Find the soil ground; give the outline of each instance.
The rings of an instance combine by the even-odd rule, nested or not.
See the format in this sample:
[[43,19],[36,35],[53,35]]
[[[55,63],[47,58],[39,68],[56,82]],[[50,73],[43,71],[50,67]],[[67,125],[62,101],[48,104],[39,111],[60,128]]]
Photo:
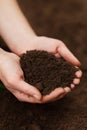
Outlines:
[[82,64],[82,69],[84,73],[80,85],[73,91],[64,98],[60,100],[53,103],[46,104],[40,105],[36,105],[27,103],[23,103],[16,100],[14,96],[7,91],[1,91],[0,94],[0,130],[87,130],[87,56],[87,44],[87,1],[85,0],[50,0],[44,1],[46,0],[38,0],[34,1],[30,0],[23,0],[19,0],[19,3],[25,15],[26,15],[32,26],[34,28],[38,35],[44,35],[56,38],[63,40],[72,52],[78,57]]
[[55,57],[56,56],[52,54],[47,52],[47,51],[34,50],[32,51],[28,51],[21,56],[20,60],[20,64],[24,74],[25,81],[30,84],[36,87],[41,93],[43,95],[49,94],[51,92],[55,89],[59,87],[63,87],[67,86],[70,87],[71,83],[72,83],[74,78],[76,78],[75,74],[78,69],[77,69],[73,66],[70,64],[65,60],[63,58]]

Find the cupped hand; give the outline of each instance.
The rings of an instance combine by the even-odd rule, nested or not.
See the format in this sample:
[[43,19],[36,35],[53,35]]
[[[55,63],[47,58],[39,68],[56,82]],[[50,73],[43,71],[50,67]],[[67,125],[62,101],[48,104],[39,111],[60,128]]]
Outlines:
[[5,52],[4,50],[0,49],[0,79],[4,84],[9,91],[20,101],[34,103],[39,103],[42,97],[39,91],[34,87],[24,81],[23,71],[22,70],[20,66],[19,59],[20,58],[16,55],[12,53]]
[[[20,55],[25,52],[27,51],[25,50],[35,50],[33,49],[40,50],[44,50],[50,52],[56,56],[57,57],[63,57],[63,58],[74,66],[76,66],[74,67],[80,66],[80,62],[79,61],[70,51],[63,42],[57,39],[50,38],[42,36],[36,36],[32,38],[31,38],[29,43],[22,44],[20,48],[20,52],[19,50],[18,55]],[[80,79],[82,75],[82,74],[81,70],[79,70],[75,73],[76,77],[77,78],[73,79],[73,83],[71,83],[70,87],[66,86],[64,87],[66,88],[57,88],[48,95],[44,96],[43,97],[41,101],[41,103],[50,102],[56,100],[57,100],[63,97],[72,90],[75,86],[76,84],[77,86],[80,82]]]

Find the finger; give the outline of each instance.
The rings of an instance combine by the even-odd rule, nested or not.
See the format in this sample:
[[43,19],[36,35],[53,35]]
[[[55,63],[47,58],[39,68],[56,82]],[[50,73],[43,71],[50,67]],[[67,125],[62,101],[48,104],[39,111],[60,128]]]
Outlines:
[[22,80],[19,81],[19,83],[18,81],[16,85],[15,83],[15,89],[26,94],[27,95],[29,95],[37,99],[37,100],[41,100],[42,96],[38,89],[37,89],[33,86],[29,84]]
[[58,100],[64,98],[67,94],[68,93],[66,93],[62,95],[57,99],[55,100]]
[[76,78],[73,80],[73,84],[77,85],[78,84],[80,83],[80,79]]
[[56,88],[56,89],[49,94],[50,95],[43,96],[42,101],[44,103],[48,102],[55,99],[55,98],[60,96],[60,95],[65,93],[64,89],[62,88]]
[[57,50],[58,50],[58,52],[63,58],[69,62],[74,65],[79,66],[80,64],[79,60],[71,53],[67,47],[63,44],[61,45],[60,43],[60,45]]
[[65,94],[70,93],[68,92],[72,92],[71,91],[70,87],[65,87],[64,90],[65,90]]
[[80,70],[75,73],[75,74],[77,78],[81,78],[82,76],[82,71]]
[[70,85],[71,89],[74,89],[75,87],[75,85],[73,83]]
[[39,103],[41,102],[37,100],[33,97],[27,95],[18,91],[14,91],[16,92],[13,92],[13,94],[19,101],[32,103]]
[[64,88],[65,92],[64,94],[60,95],[61,96],[56,99],[57,100],[63,98],[64,96],[71,92],[71,89],[68,87],[66,87]]
[[56,101],[62,98],[66,95],[66,94],[67,93],[63,94],[53,100],[53,101],[51,102]]
[[68,87],[66,87],[64,88],[65,92],[64,94],[60,95],[61,96],[56,99],[61,99],[62,98],[66,95],[71,92],[71,89]]
[[65,92],[66,93],[62,94],[54,99],[53,98],[52,102],[58,100],[62,98],[66,95],[67,95],[67,93],[71,92],[71,89],[68,87],[66,87],[64,88]]

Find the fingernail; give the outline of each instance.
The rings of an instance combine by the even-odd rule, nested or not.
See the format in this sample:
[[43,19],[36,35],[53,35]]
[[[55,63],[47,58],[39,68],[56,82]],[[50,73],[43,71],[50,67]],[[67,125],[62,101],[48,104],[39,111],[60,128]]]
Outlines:
[[32,96],[38,100],[42,99],[37,95],[35,94]]

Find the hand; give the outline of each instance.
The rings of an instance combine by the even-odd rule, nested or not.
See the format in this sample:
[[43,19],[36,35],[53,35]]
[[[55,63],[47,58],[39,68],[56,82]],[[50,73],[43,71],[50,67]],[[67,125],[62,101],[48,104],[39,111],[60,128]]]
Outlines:
[[[62,57],[73,65],[76,66],[80,66],[80,62],[78,60],[69,50],[62,41],[55,39],[41,36],[41,37],[36,36],[32,38],[31,38],[29,43],[26,42],[25,44],[22,44],[20,49],[21,51],[19,52],[19,56],[20,55],[25,52],[27,51],[25,50],[33,50],[35,49],[40,50],[44,50],[50,52],[56,56],[57,57]],[[44,96],[43,97],[41,102],[43,103],[53,101],[59,99],[63,97],[75,87],[75,85],[79,84],[80,83],[80,79],[82,75],[82,73],[80,69],[79,71],[77,71],[75,75],[76,75],[77,78],[73,79],[73,83],[71,84],[71,88],[70,88],[67,86],[64,87],[66,88],[58,88],[53,91],[53,92],[48,95]]]
[[0,50],[0,78],[1,80],[9,91],[20,101],[34,103],[39,103],[41,98],[41,95],[39,91],[34,87],[30,85],[24,81],[23,73],[21,69],[19,61],[19,57],[16,55],[15,54],[6,52],[1,49]]
[[[79,66],[80,64],[80,63],[73,55],[64,44],[64,43],[59,40],[54,39],[45,37],[40,37],[36,36],[36,35],[29,24],[28,23],[26,19],[22,13],[16,1],[8,1],[8,4],[4,4],[4,1],[2,0],[2,3],[0,7],[0,34],[3,38],[7,44],[10,49],[17,54],[20,55],[28,50],[32,50],[36,49],[41,50],[45,50],[52,53],[56,56],[58,57],[62,56],[63,58],[71,63],[76,66]],[[1,57],[2,61],[0,59],[0,77],[4,84],[6,84],[7,88],[19,99],[20,98],[19,95],[21,95],[21,100],[26,100],[22,97],[25,97],[27,101],[34,102],[36,101],[30,95],[36,92],[39,97],[41,96],[40,94],[35,88],[28,84],[23,81],[23,73],[19,65],[18,58],[17,56],[12,54],[8,54],[9,55],[4,56],[4,59],[2,58]],[[70,88],[68,87],[63,88],[59,88],[55,90],[50,94],[42,98],[42,103],[50,101],[61,98],[62,97],[70,91]],[[82,74],[81,70],[80,72],[79,70],[76,75],[77,75],[78,78],[74,79],[73,84],[72,82],[71,88],[74,88],[74,84],[78,84],[80,82],[80,78]],[[22,96],[24,95],[22,94],[27,95],[29,94],[30,98],[30,100],[27,99],[27,97],[28,96]],[[10,16],[9,13],[9,6],[10,8]],[[7,23],[6,20],[7,16],[8,18]],[[21,89],[23,93],[18,93],[21,92]],[[33,89],[29,89],[30,87]],[[4,53],[6,54],[8,53]],[[36,96],[35,94],[34,96]],[[9,24],[10,23],[12,24]],[[30,38],[31,37],[33,38]],[[29,88],[28,87],[29,85]],[[33,90],[35,91],[32,91]]]

